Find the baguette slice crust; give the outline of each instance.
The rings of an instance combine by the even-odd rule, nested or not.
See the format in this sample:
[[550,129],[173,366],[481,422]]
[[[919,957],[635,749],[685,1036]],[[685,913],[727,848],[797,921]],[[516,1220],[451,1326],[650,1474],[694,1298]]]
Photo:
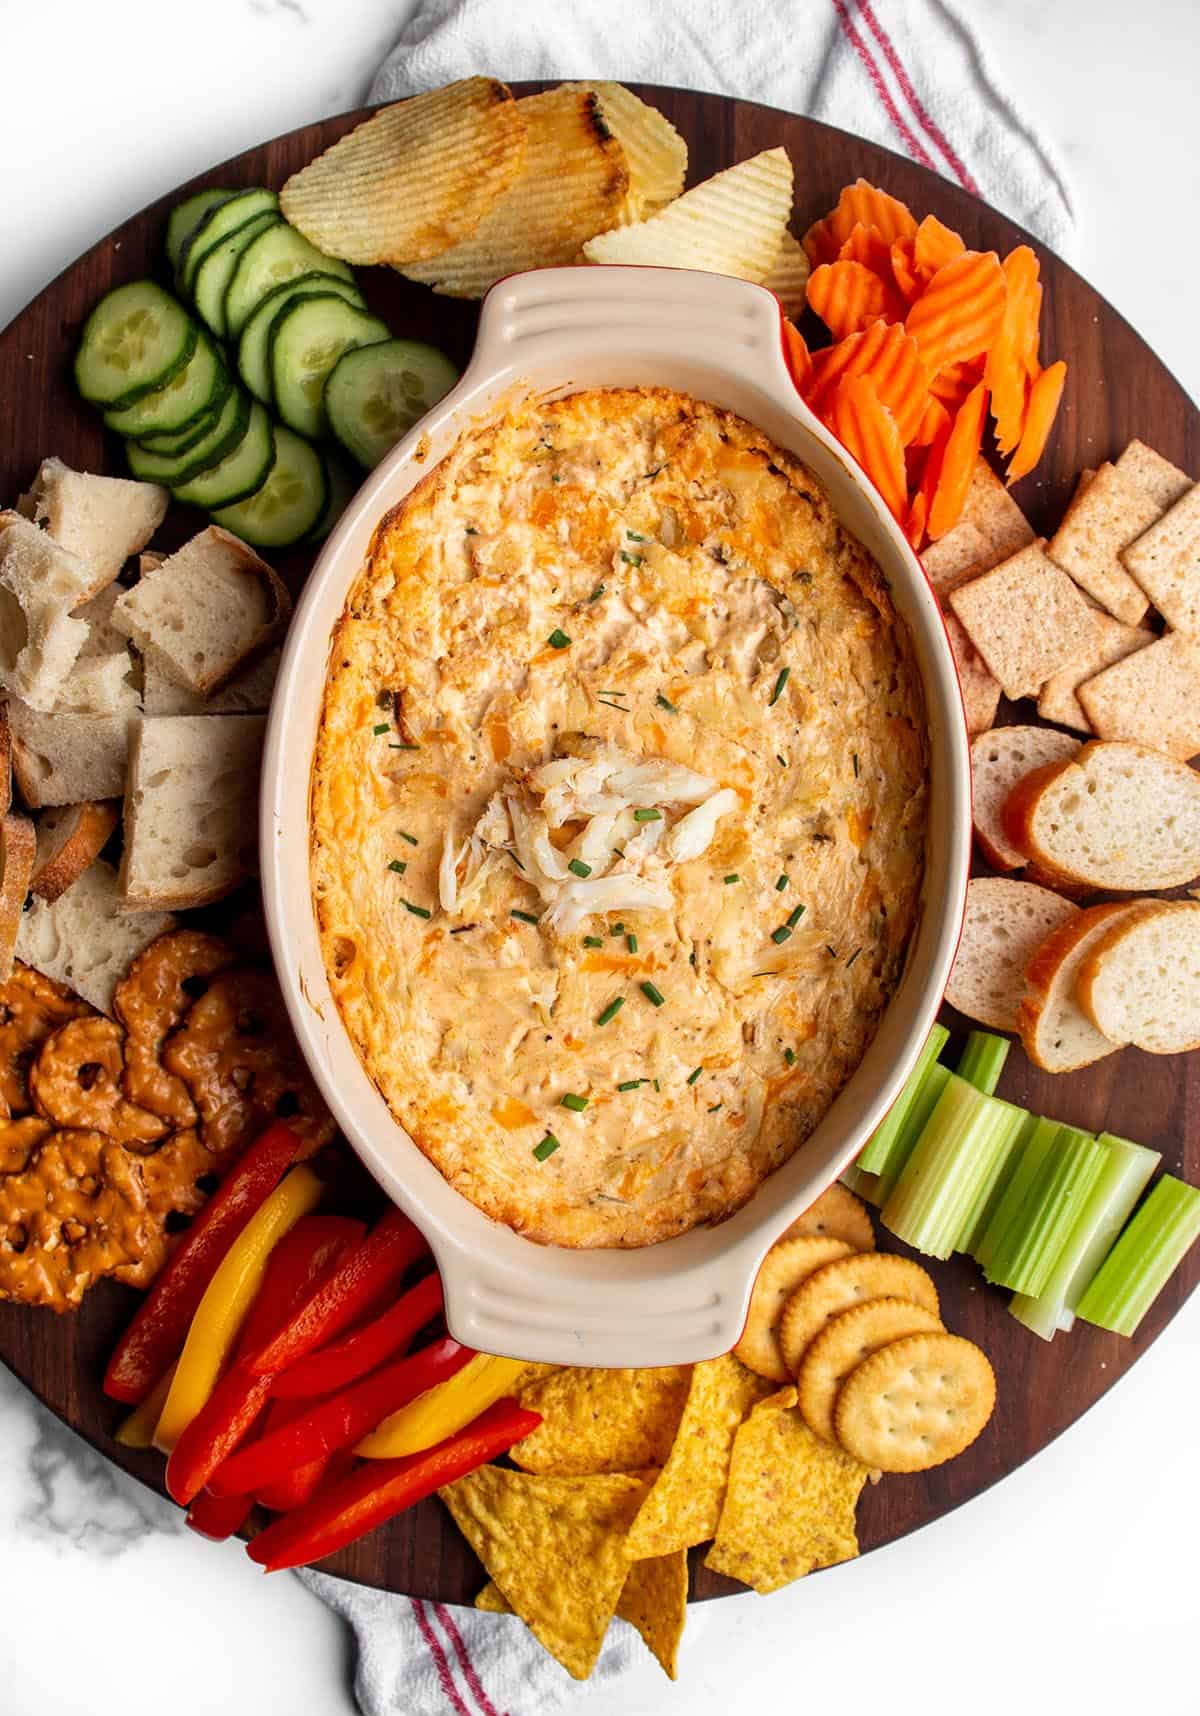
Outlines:
[[1003,806],[1000,824],[1010,844],[1036,862],[1045,874],[1076,885],[1115,891],[1145,891],[1179,886],[1200,874],[1200,775],[1185,764],[1143,746],[1126,741],[1097,741],[1084,745],[1076,756],[1032,771],[1013,788]]
[[1070,735],[1047,728],[1028,726],[1012,726],[994,729],[976,738],[971,746],[974,831],[981,853],[989,864],[1000,871],[1011,871],[1023,867],[1027,856],[1006,839],[1001,824],[1001,812],[1008,795],[1020,779],[1034,769],[1074,756],[1082,742]]
[[17,936],[22,917],[35,856],[36,836],[32,822],[27,818],[9,814],[0,819],[0,981],[6,982],[12,974]]
[[968,1017],[994,1030],[1016,1030],[1018,1011],[1025,994],[1025,974],[1033,955],[1055,928],[1079,915],[1079,908],[1056,893],[1028,882],[999,878],[975,878],[968,884],[966,912],[961,940],[946,991],[946,1000]]
[[1139,901],[1102,936],[1083,963],[1077,981],[1078,1002],[1097,1029],[1117,1043],[1130,1043],[1152,1054],[1176,1054],[1200,1048],[1200,901]]
[[1070,1072],[1091,1064],[1113,1052],[1119,1046],[1101,1032],[1079,1006],[1075,992],[1076,982],[1084,961],[1117,921],[1125,918],[1137,908],[1128,902],[1093,906],[1060,924],[1036,950],[1026,970],[1026,994],[1017,1011],[1017,1027],[1026,1053],[1035,1065],[1051,1073]]
[[144,570],[138,584],[124,593],[113,608],[112,623],[147,654],[153,654],[162,670],[200,698],[210,697],[281,636],[291,612],[290,596],[275,572],[245,542],[217,526],[210,526],[157,566]]
[[113,801],[90,802],[51,809],[40,818],[37,827],[37,852],[29,891],[48,902],[53,902],[75,883],[98,857],[116,827],[119,816],[119,804]]
[[16,957],[45,975],[68,986],[100,1011],[112,1017],[114,990],[133,960],[149,943],[176,926],[173,916],[154,912],[133,916],[121,915],[117,874],[103,859],[92,864],[72,887],[52,904],[36,898],[29,910],[22,914],[17,936]]
[[45,525],[47,534],[90,567],[91,579],[86,596],[95,595],[116,579],[126,559],[144,547],[164,520],[169,501],[168,491],[158,485],[76,471],[54,456],[43,460],[30,491],[18,501],[18,510],[35,523]]

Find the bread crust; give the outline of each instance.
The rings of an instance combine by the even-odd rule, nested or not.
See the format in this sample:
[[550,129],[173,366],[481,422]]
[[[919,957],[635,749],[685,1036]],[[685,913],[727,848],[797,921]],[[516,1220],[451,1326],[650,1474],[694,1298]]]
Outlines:
[[1052,1064],[1039,1045],[1039,1030],[1054,999],[1055,985],[1064,964],[1078,949],[1082,941],[1096,934],[1097,930],[1135,909],[1128,904],[1119,902],[1090,907],[1058,926],[1037,949],[1026,969],[1026,995],[1018,1007],[1016,1024],[1025,1052],[1034,1065],[1048,1072],[1059,1073],[1091,1064],[1121,1046],[1109,1040],[1110,1046],[1096,1055],[1064,1065]]
[[52,902],[73,885],[98,856],[117,825],[120,807],[113,801],[89,801],[72,808],[78,812],[74,827],[45,863],[35,868],[30,880],[30,890],[47,902]]
[[[1200,911],[1200,903],[1192,901],[1155,899],[1133,902],[1101,940],[1081,968],[1076,984],[1076,995],[1082,1009],[1098,1030],[1105,1034],[1105,1026],[1101,1023],[1095,990],[1106,960],[1120,945],[1123,940],[1145,922],[1159,916]],[[1193,1039],[1179,1043],[1168,1050],[1153,1050],[1140,1043],[1135,1044],[1149,1053],[1186,1053],[1200,1048],[1200,1034]],[[1123,1042],[1136,1042],[1135,1038],[1125,1037]]]
[[12,976],[16,940],[30,879],[36,847],[36,835],[33,822],[23,816],[7,814],[0,825],[0,948],[0,981],[6,982]]

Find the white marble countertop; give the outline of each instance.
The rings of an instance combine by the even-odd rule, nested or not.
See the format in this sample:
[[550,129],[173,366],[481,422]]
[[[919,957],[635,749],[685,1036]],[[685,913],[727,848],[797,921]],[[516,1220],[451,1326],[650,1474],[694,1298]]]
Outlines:
[[[862,1710],[869,1694],[894,1716],[1088,1708],[1098,1716],[1138,1707],[1176,1716],[1197,1711],[1193,1540],[1200,1517],[1193,1452],[1200,1407],[1200,1302],[1178,1318],[1126,1382],[1028,1467],[950,1518],[906,1541],[765,1601],[747,1595],[697,1613],[674,1692],[650,1662],[615,1690],[587,1698],[594,1716],[682,1710],[701,1716],[769,1706]],[[262,1579],[237,1547],[204,1545],[182,1529],[177,1512],[124,1478],[43,1413],[7,1373],[0,1373],[0,1713],[84,1716],[115,1706],[126,1716],[204,1716],[213,1711],[341,1716],[352,1711],[350,1646],[341,1625],[292,1578]],[[407,9],[404,0],[210,0],[200,13],[150,0],[109,0],[105,6],[2,0],[6,76],[2,189],[6,242],[0,255],[0,326],[80,251],[137,208],[211,163],[309,120],[357,105]],[[959,0],[986,32],[994,69],[1062,154],[1083,219],[1073,260],[1154,346],[1194,395],[1200,395],[1194,283],[1200,260],[1200,112],[1193,81],[1200,54],[1200,14],[1192,0],[1142,0],[1132,29],[1124,0],[1053,6],[1042,0]]]

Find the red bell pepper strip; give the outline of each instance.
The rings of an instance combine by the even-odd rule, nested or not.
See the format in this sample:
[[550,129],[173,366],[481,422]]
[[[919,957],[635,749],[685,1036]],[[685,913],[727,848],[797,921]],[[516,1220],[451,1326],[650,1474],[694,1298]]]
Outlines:
[[199,1535],[214,1541],[225,1540],[241,1529],[253,1506],[252,1498],[244,1496],[217,1498],[204,1491],[195,1497],[186,1516],[186,1525]]
[[231,1170],[198,1215],[146,1297],[110,1359],[103,1386],[110,1398],[137,1405],[181,1351],[189,1325],[206,1289],[229,1248],[268,1197],[302,1150],[302,1140],[286,1126],[278,1123],[265,1131]]
[[268,1571],[303,1565],[330,1555],[439,1489],[469,1473],[504,1451],[539,1425],[542,1417],[508,1397],[496,1403],[465,1429],[433,1448],[408,1457],[362,1464],[343,1479],[322,1488],[307,1505],[273,1522],[248,1544],[248,1555]]
[[252,1369],[261,1374],[280,1372],[334,1338],[358,1319],[382,1291],[398,1283],[411,1264],[428,1251],[427,1243],[413,1224],[396,1208],[384,1215],[361,1245],[260,1352],[249,1360]]
[[382,1315],[346,1336],[342,1341],[320,1348],[276,1376],[272,1391],[275,1398],[291,1400],[328,1394],[359,1379],[401,1352],[414,1335],[443,1310],[443,1291],[440,1277],[435,1271],[406,1292]]
[[296,1468],[354,1444],[403,1404],[460,1371],[474,1355],[472,1350],[447,1337],[368,1376],[350,1388],[315,1405],[306,1414],[235,1453],[212,1473],[207,1484],[214,1494],[253,1493]]
[[[323,1456],[282,1476],[272,1483],[256,1491],[255,1500],[266,1509],[276,1512],[289,1512],[307,1503],[327,1476],[333,1481],[348,1473],[357,1462],[350,1450],[343,1450],[331,1456]],[[289,1422],[305,1410],[304,1402],[272,1402],[265,1422],[268,1427]],[[273,1416],[277,1412],[281,1415],[276,1421]]]
[[346,1218],[313,1215],[301,1219],[273,1250],[260,1290],[247,1315],[233,1362],[195,1417],[189,1422],[169,1455],[165,1481],[169,1495],[184,1506],[202,1491],[211,1473],[247,1438],[266,1404],[273,1379],[251,1373],[242,1361],[246,1353],[257,1351],[362,1237],[364,1225]]

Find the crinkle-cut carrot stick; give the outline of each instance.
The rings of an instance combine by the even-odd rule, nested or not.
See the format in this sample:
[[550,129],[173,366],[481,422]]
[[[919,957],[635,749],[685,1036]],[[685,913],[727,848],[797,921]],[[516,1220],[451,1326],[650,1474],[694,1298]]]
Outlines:
[[905,534],[914,551],[919,552],[924,543],[928,506],[928,497],[923,489],[918,488],[913,495],[904,524]]
[[890,258],[892,277],[900,294],[911,307],[922,292],[925,282],[918,273],[915,265],[914,248],[915,241],[911,238],[895,240],[890,247]]
[[928,397],[924,373],[917,347],[899,324],[889,324],[878,321],[859,334],[851,335],[813,358],[813,380],[806,399],[814,411],[828,422],[836,389],[844,375],[866,374],[872,378],[881,403],[895,416],[903,443],[910,441],[921,419]]
[[946,443],[928,516],[928,531],[931,539],[937,540],[956,524],[961,516],[980,450],[988,398],[986,384],[980,380],[958,412]]
[[843,376],[838,386],[834,404],[834,429],[840,441],[858,462],[874,484],[894,517],[902,523],[907,511],[907,494],[903,445],[894,416],[881,404],[874,382],[866,375]]
[[985,377],[988,386],[998,448],[1004,455],[1011,454],[1020,440],[1030,385],[1038,373],[1039,323],[1042,292],[1038,260],[1029,246],[1015,248],[1002,264],[1007,290],[1005,311],[1000,330],[988,354]]
[[977,358],[972,360],[955,362],[946,365],[929,383],[930,394],[944,405],[952,417],[984,374],[984,359]]
[[948,434],[951,426],[950,413],[942,402],[931,394],[927,399],[919,422],[909,444],[914,447],[931,447],[940,436]]
[[838,260],[855,261],[861,263],[887,283],[892,280],[889,242],[875,229],[858,222],[853,228],[838,252]]
[[918,226],[914,239],[914,263],[917,273],[927,281],[941,268],[965,252],[965,243],[959,234],[946,226],[933,215],[927,215]]
[[1064,388],[1067,371],[1066,362],[1059,360],[1041,372],[1030,391],[1021,439],[1007,472],[1007,482],[1010,486],[1033,469],[1039,461],[1058,410]]
[[967,252],[945,264],[935,274],[908,313],[905,327],[918,342],[927,371],[932,377],[952,363],[985,355],[1000,328],[1006,301],[1006,279],[996,253]]
[[803,396],[811,384],[813,363],[807,343],[793,323],[785,317],[782,323],[785,359],[793,381],[798,391]]
[[876,320],[904,321],[905,305],[896,290],[862,264],[854,261],[838,261],[817,267],[809,278],[806,301],[828,327],[836,340],[860,331]]
[[814,266],[834,260],[856,224],[873,229],[889,244],[895,239],[914,236],[917,223],[905,204],[861,178],[842,190],[837,204],[830,214],[810,227],[802,242]]

